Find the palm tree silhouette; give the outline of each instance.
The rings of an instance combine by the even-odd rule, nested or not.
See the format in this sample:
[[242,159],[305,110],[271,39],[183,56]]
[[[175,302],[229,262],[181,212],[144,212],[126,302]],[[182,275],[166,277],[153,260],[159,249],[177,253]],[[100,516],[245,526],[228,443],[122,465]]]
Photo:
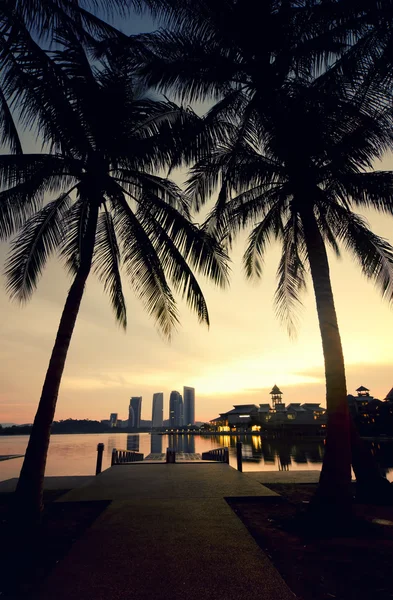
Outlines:
[[330,80],[328,94],[323,85],[297,80],[283,86],[276,96],[276,104],[263,114],[258,109],[250,110],[249,98],[245,95],[242,106],[238,99],[235,107],[225,109],[225,116],[214,108],[205,116],[209,126],[224,127],[228,140],[203,157],[192,169],[188,189],[198,207],[207,200],[207,191],[219,186],[218,199],[206,222],[207,231],[215,232],[219,239],[232,241],[234,235],[243,227],[253,226],[244,259],[247,277],[261,277],[266,247],[275,239],[282,245],[282,255],[277,272],[278,280],[275,302],[278,316],[287,324],[290,332],[294,330],[301,293],[305,290],[308,267],[311,275],[315,296],[325,362],[328,432],[318,495],[333,510],[335,505],[342,515],[345,498],[350,505],[351,456],[350,429],[343,355],[330,278],[326,245],[339,255],[341,245],[352,254],[365,276],[375,281],[389,301],[393,295],[393,248],[387,241],[372,233],[364,219],[352,210],[356,207],[372,207],[392,214],[393,172],[370,172],[373,161],[392,146],[392,112],[389,106],[365,110],[350,93],[347,98],[340,85],[334,89]]
[[[171,288],[182,295],[202,323],[209,323],[207,305],[193,271],[198,271],[223,287],[227,280],[226,256],[217,242],[190,221],[188,199],[174,183],[156,174],[169,163],[185,124],[194,117],[192,112],[180,109],[174,103],[154,101],[138,92],[136,83],[128,67],[117,60],[116,65],[106,63],[100,68],[91,65],[85,50],[75,35],[69,34],[62,41],[62,47],[53,57],[56,69],[61,71],[59,103],[48,107],[47,129],[42,133],[52,147],[49,153],[22,155],[4,155],[0,157],[0,178],[5,189],[0,195],[2,232],[9,234],[31,215],[13,242],[7,266],[8,288],[11,295],[23,301],[31,296],[48,257],[56,251],[63,258],[73,278],[63,311],[17,488],[17,496],[24,506],[25,517],[37,519],[42,504],[42,486],[51,425],[53,420],[59,388],[68,350],[88,275],[93,267],[109,295],[118,323],[126,327],[126,309],[122,289],[121,266],[147,311],[153,317],[164,336],[169,338],[179,319]],[[43,195],[55,198],[42,207]],[[51,85],[51,81],[46,82],[43,75],[41,85]]]
[[[261,217],[264,224],[255,230],[246,256],[247,274],[260,273],[261,264],[257,257],[274,233],[283,242],[283,250],[276,301],[280,315],[292,319],[288,309],[297,305],[298,293],[304,289],[307,261],[311,270],[317,301],[325,358],[330,432],[319,495],[329,498],[329,485],[337,503],[350,498],[350,477],[349,418],[346,404],[345,370],[332,293],[325,244],[329,243],[336,253],[340,241],[358,257],[362,270],[381,284],[383,293],[389,294],[391,271],[391,246],[369,231],[364,220],[351,212],[352,205],[369,206],[391,213],[391,173],[367,173],[372,167],[372,160],[391,147],[390,90],[370,80],[368,68],[374,61],[363,51],[363,61],[346,62],[349,49],[369,31],[364,11],[357,11],[350,29],[348,12],[340,18],[341,3],[266,2],[261,6],[248,0],[219,0],[215,4],[203,0],[155,0],[156,12],[166,19],[168,29],[137,37],[131,42],[137,50],[139,68],[146,81],[189,101],[216,100],[205,120],[206,144],[198,137],[187,146],[187,161],[197,160],[190,183],[196,209],[219,188],[218,200],[208,222],[212,230],[230,240],[235,228]],[[352,428],[353,464],[358,473],[367,462],[368,477],[375,480],[376,470],[359,446]],[[331,192],[333,201],[322,209]],[[212,134],[216,141],[216,148],[211,144]],[[344,70],[349,76],[340,79]]]

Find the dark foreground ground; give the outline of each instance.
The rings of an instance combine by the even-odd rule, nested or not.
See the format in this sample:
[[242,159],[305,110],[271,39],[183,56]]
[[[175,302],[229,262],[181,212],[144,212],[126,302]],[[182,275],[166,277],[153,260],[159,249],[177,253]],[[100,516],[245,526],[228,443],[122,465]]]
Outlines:
[[34,594],[40,583],[69,550],[73,544],[94,521],[108,505],[108,501],[82,502],[76,502],[65,504],[54,503],[54,500],[70,490],[44,491],[44,500],[45,506],[42,527],[39,535],[29,536],[28,540],[21,540],[12,519],[12,508],[13,494],[0,494],[0,597],[10,599],[34,599]]
[[260,546],[265,551],[288,585],[300,600],[393,600],[393,507],[363,505],[355,504],[355,525],[344,534],[331,536],[328,532],[323,533],[316,527],[307,530],[299,528],[299,515],[305,512],[317,486],[313,484],[267,484],[268,487],[280,494],[282,498],[241,499],[229,500],[229,504],[243,522]]
[[[361,519],[359,525],[343,536],[323,534],[317,528],[299,531],[297,515],[306,509],[317,485],[313,484],[268,484],[270,488],[279,493],[281,497],[256,497],[234,498],[227,501],[261,547],[266,552],[299,600],[393,600],[393,507],[355,505],[355,513]],[[52,502],[67,490],[45,492],[45,510],[41,535],[29,540],[28,545],[21,545],[10,521],[12,494],[0,494],[0,597],[10,599],[33,599],[38,586],[59,561],[66,555],[73,544],[94,521],[108,505],[109,501],[91,501],[58,503]],[[198,565],[194,563],[193,568],[197,573]]]

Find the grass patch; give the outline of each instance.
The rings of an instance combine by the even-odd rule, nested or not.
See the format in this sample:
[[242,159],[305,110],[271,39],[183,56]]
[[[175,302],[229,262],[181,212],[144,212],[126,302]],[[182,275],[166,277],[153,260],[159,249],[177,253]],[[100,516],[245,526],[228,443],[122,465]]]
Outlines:
[[302,600],[393,600],[392,560],[393,554],[393,527],[388,524],[393,521],[393,508],[388,506],[354,505],[355,519],[352,526],[341,534],[328,535],[321,522],[320,533],[314,521],[312,532],[305,525],[303,515],[316,489],[316,484],[265,484],[270,488],[282,495],[280,498],[256,498],[243,501],[239,498],[227,501],[261,547],[267,554],[297,597]]

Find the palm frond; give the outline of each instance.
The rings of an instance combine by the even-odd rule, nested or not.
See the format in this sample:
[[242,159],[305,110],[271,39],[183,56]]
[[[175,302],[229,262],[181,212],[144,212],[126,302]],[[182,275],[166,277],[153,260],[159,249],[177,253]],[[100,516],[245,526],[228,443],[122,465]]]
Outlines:
[[[360,207],[372,208],[389,214],[393,213],[393,171],[375,171],[373,172],[348,174],[341,177],[340,186],[343,191],[342,195],[350,198],[355,206]],[[337,191],[339,196],[340,190]]]
[[187,197],[175,183],[168,179],[156,176],[147,172],[143,172],[136,170],[118,168],[111,173],[115,181],[129,194],[138,202],[143,202],[155,198],[164,211],[166,207],[171,207],[188,219],[190,218],[189,201]]
[[22,147],[15,121],[13,117],[8,103],[1,88],[0,89],[0,143],[2,147],[9,147],[11,151],[16,154],[22,154]]
[[147,311],[156,321],[160,330],[166,338],[170,339],[173,330],[179,322],[176,305],[155,249],[146,232],[121,194],[117,194],[112,200],[114,213],[113,218],[114,226],[122,247],[123,263],[127,274],[136,293],[143,303]]
[[64,216],[64,235],[61,242],[60,255],[65,261],[66,266],[70,274],[75,276],[81,263],[81,259],[83,242],[87,227],[89,214],[89,204],[85,197],[78,196],[77,200],[67,211]]
[[393,248],[388,241],[373,233],[369,228],[364,218],[348,211],[338,206],[331,206],[331,221],[333,224],[333,230],[339,241],[343,243],[346,248],[352,255],[361,268],[363,274],[369,279],[373,280],[376,285],[380,290],[383,297],[387,298],[390,303],[393,299]]
[[144,211],[139,217],[147,233],[152,240],[163,269],[170,281],[175,292],[180,293],[182,298],[184,298],[191,309],[196,312],[199,322],[210,325],[208,309],[203,293],[189,265],[189,260],[188,256],[184,256],[168,233],[148,212]]
[[76,185],[78,180],[72,171],[77,172],[76,161],[68,161],[57,156],[45,155],[0,155],[0,186],[7,188],[0,192],[0,238],[7,238],[21,228],[24,224],[35,212],[41,208],[45,193],[56,194],[60,193],[69,188],[69,194]]
[[146,193],[138,203],[138,211],[137,216],[148,216],[150,221],[151,217],[170,237],[186,261],[200,273],[211,280],[217,285],[224,287],[228,284],[228,257],[217,240],[208,233],[191,222],[188,217],[176,210],[177,209],[156,196]]
[[40,211],[30,218],[11,245],[10,256],[6,265],[7,289],[11,296],[23,301],[28,300],[36,287],[38,279],[48,258],[60,245],[63,234],[63,218],[70,204],[70,199],[67,192],[57,199],[49,203]]
[[243,263],[246,275],[249,279],[253,277],[260,278],[262,275],[264,256],[268,245],[272,239],[281,239],[284,233],[284,227],[282,219],[282,207],[280,201],[276,201],[264,217],[262,221],[255,227],[249,236],[247,248],[243,258]]
[[126,306],[123,292],[119,266],[120,260],[120,251],[117,242],[116,235],[112,219],[110,214],[104,206],[104,211],[100,214],[97,228],[96,245],[94,254],[93,265],[96,273],[104,285],[104,290],[109,293],[110,298],[116,319],[125,330],[127,326]]
[[274,299],[276,309],[276,313],[280,321],[285,324],[289,335],[293,337],[296,335],[298,319],[297,314],[302,305],[300,298],[301,294],[306,288],[306,283],[305,278],[306,272],[304,264],[305,251],[300,224],[296,215],[288,221],[285,227],[282,238],[282,254],[277,272],[277,277],[278,281]]

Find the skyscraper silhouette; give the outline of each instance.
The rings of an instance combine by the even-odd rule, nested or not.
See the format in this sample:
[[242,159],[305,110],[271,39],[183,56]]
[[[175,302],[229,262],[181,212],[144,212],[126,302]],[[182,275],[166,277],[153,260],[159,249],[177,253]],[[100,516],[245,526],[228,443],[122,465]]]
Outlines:
[[195,388],[184,386],[183,389],[183,426],[195,425]]
[[128,424],[129,428],[140,428],[141,412],[142,397],[131,397],[129,408],[129,419]]
[[159,427],[163,427],[163,393],[162,392],[153,394],[152,409],[152,428]]
[[183,422],[183,402],[181,394],[177,391],[172,391],[170,395],[169,410],[169,419],[171,427],[178,427],[182,426]]

